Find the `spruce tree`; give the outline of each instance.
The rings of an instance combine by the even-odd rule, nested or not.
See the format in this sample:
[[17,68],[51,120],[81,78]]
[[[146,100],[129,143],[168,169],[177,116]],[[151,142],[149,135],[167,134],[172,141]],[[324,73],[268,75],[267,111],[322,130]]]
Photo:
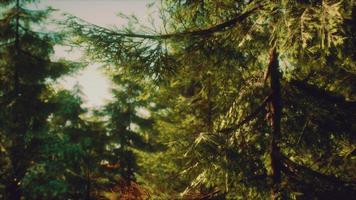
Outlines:
[[[82,107],[83,102],[79,94],[81,94],[79,86],[72,91],[68,91],[64,90],[57,92],[51,101],[55,109],[51,116],[49,121],[50,125],[50,132],[53,137],[52,142],[48,144],[46,149],[51,152],[44,154],[50,156],[54,154],[56,158],[44,164],[55,171],[47,171],[45,175],[51,177],[52,181],[56,180],[62,183],[64,190],[60,194],[52,195],[56,190],[51,192],[48,196],[37,196],[37,198],[46,198],[53,199],[58,198],[89,199],[93,199],[98,192],[110,182],[109,176],[104,173],[101,164],[103,160],[107,157],[106,149],[107,137],[103,122],[96,117],[89,114],[88,110]],[[45,188],[46,194],[52,188]],[[30,182],[35,182],[36,179]]]
[[129,183],[136,180],[135,175],[138,170],[135,151],[153,151],[152,136],[152,124],[153,122],[150,116],[149,105],[150,101],[149,100],[150,95],[145,92],[141,81],[135,77],[122,73],[122,70],[110,70],[110,75],[115,86],[112,90],[114,99],[104,107],[103,113],[108,118],[107,123],[107,129],[109,140],[107,145],[111,154],[109,161],[110,164],[118,164],[118,173],[125,182]]
[[27,8],[28,3],[32,3],[35,1],[15,0],[7,0],[5,1],[0,1],[1,10],[0,33],[0,109],[1,172],[1,192],[3,194],[2,198],[15,200],[24,197],[31,199],[31,194],[27,197],[24,192],[31,184],[26,185],[26,179],[30,172],[39,161],[43,161],[43,155],[40,153],[49,136],[47,119],[53,110],[50,101],[53,91],[49,84],[62,75],[71,71],[77,67],[77,65],[72,65],[68,62],[52,62],[50,57],[53,53],[53,45],[57,44],[63,37],[59,34],[40,31],[41,26],[51,11],[51,9],[43,10],[31,10]]

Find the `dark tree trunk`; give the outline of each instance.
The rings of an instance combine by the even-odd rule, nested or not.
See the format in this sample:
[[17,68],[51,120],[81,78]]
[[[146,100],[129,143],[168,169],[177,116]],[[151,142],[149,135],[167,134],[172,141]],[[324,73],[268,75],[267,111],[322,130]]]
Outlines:
[[21,199],[21,195],[20,188],[17,181],[13,180],[15,179],[13,177],[11,181],[10,179],[10,182],[6,185],[5,192],[5,200],[19,200]]
[[270,150],[270,154],[272,174],[272,199],[281,199],[281,169],[279,156],[279,152],[278,141],[280,137],[281,133],[281,113],[282,109],[281,98],[281,87],[280,82],[281,74],[279,70],[278,55],[276,48],[272,48],[270,52],[269,68],[270,82],[270,86],[272,91],[271,104],[272,124],[271,122],[272,128],[271,143]]
[[22,195],[22,189],[20,183],[20,182],[23,178],[25,175],[25,171],[26,173],[25,167],[28,163],[26,156],[24,145],[25,147],[25,145],[21,140],[23,136],[22,134],[21,136],[22,130],[18,128],[18,125],[15,125],[12,130],[15,135],[16,133],[16,135],[13,140],[13,145],[10,151],[9,152],[9,156],[11,164],[11,173],[7,180],[7,182],[5,186],[5,199],[12,200],[17,200],[21,199]]
[[[7,183],[5,186],[5,200],[20,200],[22,195],[22,194],[19,182],[22,178],[24,174],[23,171],[22,165],[24,161],[21,155],[25,153],[24,149],[24,145],[21,141],[23,140],[21,128],[20,127],[24,124],[21,124],[16,110],[13,110],[13,123],[11,129],[11,134],[13,134],[13,142],[12,146],[10,150],[10,158],[12,169],[11,175],[7,181]],[[19,32],[20,8],[20,0],[16,0],[16,7],[15,30],[15,46],[16,50],[15,52],[16,56],[20,56],[20,36]],[[14,78],[14,83],[13,87],[14,95],[13,97],[16,101],[19,95],[19,83],[18,62],[19,58],[15,62],[13,78]]]

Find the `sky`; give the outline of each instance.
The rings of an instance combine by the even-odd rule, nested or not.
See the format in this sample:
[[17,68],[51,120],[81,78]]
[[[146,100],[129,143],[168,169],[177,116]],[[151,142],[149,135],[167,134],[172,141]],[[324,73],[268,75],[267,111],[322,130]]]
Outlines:
[[[148,16],[152,14],[157,22],[157,9],[147,7],[148,4],[154,2],[154,0],[42,0],[34,6],[39,9],[50,6],[59,10],[53,15],[59,18],[61,13],[66,12],[81,18],[89,22],[100,26],[111,27],[115,26],[120,27],[126,24],[126,21],[117,16],[119,12],[127,15],[134,15],[138,18],[140,23],[148,25]],[[108,78],[104,75],[100,69],[101,64],[92,62],[89,60],[84,60],[91,63],[87,67],[74,75],[62,78],[60,81],[60,86],[66,89],[72,89],[75,84],[80,83],[84,96],[84,106],[88,108],[92,108],[101,106],[111,99],[111,91],[112,84]],[[74,49],[70,52],[68,47],[59,46],[55,46],[55,53],[54,58],[64,58],[69,60],[80,61],[82,53],[79,49]]]

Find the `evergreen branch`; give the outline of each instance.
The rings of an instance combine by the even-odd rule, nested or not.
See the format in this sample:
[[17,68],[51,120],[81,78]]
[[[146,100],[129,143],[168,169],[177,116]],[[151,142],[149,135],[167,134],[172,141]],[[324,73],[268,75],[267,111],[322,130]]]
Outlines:
[[49,62],[49,60],[46,60],[37,56],[33,55],[30,53],[22,49],[19,49],[20,52],[25,55],[34,59],[35,59],[40,62]]
[[[93,28],[97,31],[114,36],[123,37],[133,38],[150,39],[156,40],[176,38],[190,36],[204,36],[213,34],[217,32],[221,32],[236,25],[237,24],[242,22],[246,19],[251,15],[255,13],[255,11],[260,9],[265,5],[257,3],[258,4],[248,11],[245,12],[239,15],[234,18],[227,21],[211,27],[209,28],[198,30],[188,31],[175,33],[161,34],[153,35],[145,34],[125,33],[121,32],[116,32],[110,29],[96,25],[86,21],[85,20],[78,17],[72,16],[71,19],[75,18],[84,23],[88,26],[95,27]],[[85,27],[85,25],[81,25],[79,26]],[[73,21],[71,24],[73,25]]]
[[223,133],[229,133],[240,128],[243,125],[249,122],[255,118],[257,114],[259,114],[271,99],[272,95],[271,94],[266,97],[258,108],[254,110],[251,114],[247,116],[241,121],[235,125],[232,125],[229,127],[224,128],[218,131],[218,132]]
[[19,23],[19,28],[28,33],[38,35],[45,35],[46,36],[50,34],[50,33],[35,31],[31,30],[27,28],[20,24]]
[[65,169],[65,173],[66,172],[74,177],[76,177],[82,180],[85,180],[86,182],[87,178],[82,175],[79,174],[69,169]]
[[348,101],[342,96],[341,96],[329,91],[327,91],[316,86],[299,80],[294,80],[290,81],[291,85],[313,97],[319,99],[323,99],[330,102],[346,108],[355,108],[356,106],[356,102],[354,101]]
[[[257,180],[265,180],[269,178],[271,178],[266,174],[258,174],[251,176],[250,176],[236,181],[239,183],[243,183],[244,184],[250,181]],[[220,193],[225,195],[227,194],[219,189],[217,189],[213,191],[200,197],[194,198],[195,199],[203,200],[210,199],[219,194]]]
[[300,133],[300,136],[297,142],[297,144],[301,144],[300,143],[305,133],[305,131],[308,125],[309,120],[308,116],[307,116],[304,124],[302,129]]
[[0,44],[0,47],[6,46],[4,47],[11,45],[15,43],[14,39],[13,41],[5,42]]
[[1,151],[7,156],[9,156],[9,153],[4,144],[0,141],[0,151]]
[[321,173],[301,164],[299,164],[291,160],[286,156],[279,152],[280,155],[279,155],[283,172],[290,176],[293,176],[298,179],[303,180],[306,178],[300,176],[304,173],[309,174],[313,177],[330,183],[337,186],[343,185],[344,186],[349,186],[356,187],[356,182],[355,180],[351,181],[346,181],[334,176]]
[[205,195],[199,198],[200,200],[204,200],[213,198],[213,197],[221,192],[221,190],[217,189],[219,190],[216,190]]

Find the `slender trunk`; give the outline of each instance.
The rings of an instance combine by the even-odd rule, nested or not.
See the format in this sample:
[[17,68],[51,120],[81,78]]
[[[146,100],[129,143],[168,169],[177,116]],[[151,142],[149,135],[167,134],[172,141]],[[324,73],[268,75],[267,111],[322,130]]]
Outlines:
[[89,162],[89,158],[87,158],[87,170],[86,177],[87,175],[86,180],[87,178],[86,183],[86,200],[90,200],[91,198],[91,186],[90,173]]
[[208,132],[211,133],[212,133],[213,129],[212,114],[212,103],[211,99],[212,93],[211,89],[212,91],[211,79],[211,75],[208,71],[208,78],[207,76],[208,81],[207,88],[208,86],[207,91],[208,89],[207,93],[208,109],[207,116],[208,114],[207,122],[208,128]]
[[281,133],[281,113],[282,109],[281,98],[281,87],[280,82],[281,74],[279,70],[278,55],[276,48],[272,48],[270,52],[269,72],[270,78],[270,86],[272,91],[271,104],[272,124],[271,122],[272,128],[271,143],[270,150],[270,154],[272,174],[272,199],[281,199],[281,169],[279,157],[279,152],[278,141],[280,137]]
[[[23,147],[21,140],[23,139],[20,134],[21,134],[21,125],[19,122],[19,118],[16,110],[12,110],[13,118],[13,122],[11,126],[11,133],[13,136],[12,146],[10,150],[10,154],[9,154],[12,167],[12,171],[10,176],[8,182],[5,187],[5,199],[14,200],[20,200],[22,195],[21,189],[19,185],[19,181],[20,181],[24,173],[22,173],[22,163],[21,154],[25,153],[22,151]],[[20,9],[20,0],[16,0],[16,5],[15,30],[15,56],[18,57],[20,53],[20,40],[19,27],[20,13],[19,15]],[[17,62],[20,58],[16,58],[14,66],[14,72],[13,76],[14,80],[13,91],[13,98],[16,100],[19,96],[19,83],[18,64]]]
[[[15,135],[14,139],[12,146],[13,145],[9,152],[9,155],[12,167],[11,172],[11,174],[8,179],[5,188],[5,199],[12,200],[20,200],[22,195],[22,191],[20,186],[20,182],[24,175],[25,175],[24,164],[24,160],[25,158],[23,154],[24,154],[24,147],[23,149],[24,144],[18,140],[21,140],[20,136]],[[14,128],[13,131],[21,131],[18,129]],[[17,134],[17,132],[14,132],[14,134]]]
[[[19,26],[20,14],[19,16],[20,8],[20,0],[17,0],[16,3],[16,15],[15,40],[16,56],[19,56],[20,52],[20,45],[19,30]],[[14,89],[15,99],[18,95],[18,87],[19,81],[17,65],[17,60],[15,61],[14,72]]]

